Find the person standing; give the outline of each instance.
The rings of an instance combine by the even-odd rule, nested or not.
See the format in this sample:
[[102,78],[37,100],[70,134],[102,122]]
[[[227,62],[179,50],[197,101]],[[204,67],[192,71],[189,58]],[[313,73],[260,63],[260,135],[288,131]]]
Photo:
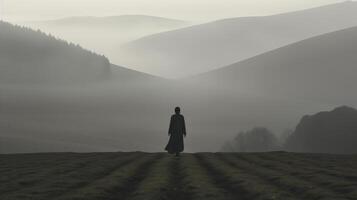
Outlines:
[[171,116],[171,117],[168,134],[170,135],[169,141],[165,149],[170,154],[175,154],[177,157],[184,149],[184,142],[183,138],[186,137],[186,132],[185,121],[184,116],[180,114],[181,110],[180,107],[176,107],[175,110],[175,114]]

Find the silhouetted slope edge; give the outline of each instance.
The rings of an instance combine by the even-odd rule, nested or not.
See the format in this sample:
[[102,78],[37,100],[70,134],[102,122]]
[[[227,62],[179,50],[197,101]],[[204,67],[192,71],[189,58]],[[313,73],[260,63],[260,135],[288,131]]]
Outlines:
[[328,112],[321,112],[314,115],[307,115],[302,118],[295,131],[290,137],[286,146],[289,151],[324,153],[357,153],[357,110],[351,107],[343,106]]
[[[111,64],[111,80],[129,81],[134,82],[140,81],[152,81],[161,82],[165,81],[168,82],[172,82],[172,81],[153,75],[138,71],[134,70],[125,67],[114,65],[116,64]],[[143,83],[144,84],[149,84],[149,82]]]
[[60,40],[39,31],[34,31],[30,29],[12,25],[5,22],[0,22],[0,83],[14,83],[18,84],[27,83],[68,83],[94,81],[105,79],[110,75],[110,64],[107,58],[86,50],[77,45]]

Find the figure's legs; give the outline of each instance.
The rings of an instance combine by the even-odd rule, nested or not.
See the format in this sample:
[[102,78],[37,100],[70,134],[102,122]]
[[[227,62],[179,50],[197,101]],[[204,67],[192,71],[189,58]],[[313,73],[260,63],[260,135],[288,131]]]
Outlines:
[[180,153],[178,152],[177,151],[175,156],[178,157],[180,156]]

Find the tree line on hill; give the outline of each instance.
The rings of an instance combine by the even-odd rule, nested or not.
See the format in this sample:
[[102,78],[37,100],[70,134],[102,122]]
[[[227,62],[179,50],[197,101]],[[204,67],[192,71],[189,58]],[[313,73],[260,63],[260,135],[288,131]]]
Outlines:
[[37,30],[37,31],[0,21],[0,83],[10,84],[19,83],[59,83],[78,82],[98,80],[105,78],[110,74],[110,65],[109,60],[105,57],[84,49],[78,45],[61,40]]

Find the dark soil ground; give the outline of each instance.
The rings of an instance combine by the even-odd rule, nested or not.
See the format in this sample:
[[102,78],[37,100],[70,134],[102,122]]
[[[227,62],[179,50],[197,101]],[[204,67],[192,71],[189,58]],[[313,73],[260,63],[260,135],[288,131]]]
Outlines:
[[139,200],[202,200],[219,200],[223,199],[232,200],[273,200],[277,199],[286,200],[328,200],[357,199],[357,155],[302,154],[281,152],[263,153],[213,153],[183,154],[179,158],[162,153],[135,153],[89,153],[85,154],[65,153],[0,155],[0,200],[124,200],[128,199]]

